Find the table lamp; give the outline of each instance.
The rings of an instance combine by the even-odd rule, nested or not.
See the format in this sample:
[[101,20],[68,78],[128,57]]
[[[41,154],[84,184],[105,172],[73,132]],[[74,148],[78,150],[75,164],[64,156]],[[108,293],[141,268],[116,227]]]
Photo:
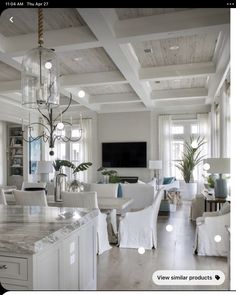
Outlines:
[[229,174],[230,172],[230,158],[207,158],[209,159],[204,159],[204,169],[209,173],[215,174],[219,174],[219,178],[215,180],[215,187],[214,189],[215,197],[220,198],[226,198],[228,193],[227,192],[227,184],[226,179],[224,179],[222,178],[222,174]]
[[154,170],[154,177],[156,181],[156,188],[160,189],[159,188],[159,170],[163,169],[162,168],[162,160],[150,160],[149,163],[149,169]]
[[52,163],[51,161],[38,161],[37,166],[37,173],[40,174],[40,181],[43,182],[47,182],[45,183],[49,182],[49,173],[52,173],[53,172],[53,168]]

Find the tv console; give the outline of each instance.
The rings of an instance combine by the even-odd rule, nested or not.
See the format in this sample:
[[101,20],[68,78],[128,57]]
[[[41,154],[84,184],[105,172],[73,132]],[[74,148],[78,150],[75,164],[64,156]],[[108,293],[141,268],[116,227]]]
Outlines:
[[119,182],[124,183],[126,182],[131,183],[137,183],[138,181],[138,177],[134,176],[118,176]]

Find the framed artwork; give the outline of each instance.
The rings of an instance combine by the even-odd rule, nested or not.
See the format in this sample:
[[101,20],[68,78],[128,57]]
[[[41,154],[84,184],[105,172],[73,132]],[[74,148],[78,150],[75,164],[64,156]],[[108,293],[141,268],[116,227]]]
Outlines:
[[37,166],[37,162],[40,161],[41,151],[41,147],[42,143],[41,139],[30,142],[29,143],[29,174],[36,174]]

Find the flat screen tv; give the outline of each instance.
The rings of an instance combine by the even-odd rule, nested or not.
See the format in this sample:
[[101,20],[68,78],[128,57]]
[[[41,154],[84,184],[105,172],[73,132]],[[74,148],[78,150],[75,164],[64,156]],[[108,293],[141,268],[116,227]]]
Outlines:
[[128,168],[147,167],[147,153],[146,142],[113,142],[111,143],[102,143],[102,166],[105,167],[115,167],[120,168],[118,167]]

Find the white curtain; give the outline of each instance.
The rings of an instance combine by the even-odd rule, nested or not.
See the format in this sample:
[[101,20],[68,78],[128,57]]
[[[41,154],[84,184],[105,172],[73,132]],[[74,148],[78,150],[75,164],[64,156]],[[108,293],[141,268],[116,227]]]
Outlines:
[[171,146],[172,134],[171,130],[172,124],[171,116],[169,115],[160,115],[159,118],[159,142],[158,140],[159,146],[159,159],[162,160],[163,165],[162,172],[162,176],[165,177],[171,176]]
[[[80,163],[85,162],[92,162],[93,164],[92,149],[92,119],[83,119],[83,137],[81,143],[81,151],[79,155],[80,157]],[[85,171],[83,171],[79,173],[79,178],[81,181],[91,183],[92,181],[92,169],[94,169],[93,166],[91,166]]]
[[225,80],[222,96],[222,109],[223,107],[222,114],[223,118],[222,119],[222,129],[221,127],[222,133],[222,147],[221,156],[224,157],[230,157],[230,147],[231,143],[230,140],[231,136],[231,132],[230,127],[231,129],[230,122],[230,83],[226,81]]
[[[211,124],[210,119],[210,114],[197,114],[198,131],[198,135],[202,137],[204,137],[206,144],[205,143],[202,147],[202,153],[201,153],[204,157],[205,158],[210,158],[211,152],[211,142],[210,144],[211,139],[210,128]],[[196,178],[198,181],[198,192],[200,192],[203,190],[204,186],[203,170],[203,163],[201,162],[198,166],[196,170]]]

